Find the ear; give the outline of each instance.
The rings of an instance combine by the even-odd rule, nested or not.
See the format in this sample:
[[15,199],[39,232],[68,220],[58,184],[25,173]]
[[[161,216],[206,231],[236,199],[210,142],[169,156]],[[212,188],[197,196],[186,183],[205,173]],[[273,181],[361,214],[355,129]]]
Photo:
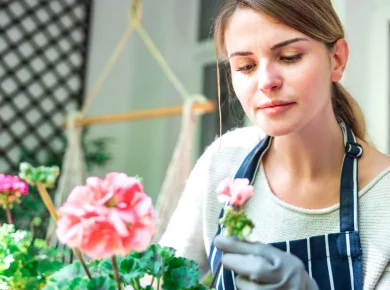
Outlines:
[[348,45],[345,39],[341,38],[335,42],[331,55],[332,65],[332,69],[331,80],[334,82],[338,82],[340,81],[342,77],[348,60],[349,54],[349,50]]

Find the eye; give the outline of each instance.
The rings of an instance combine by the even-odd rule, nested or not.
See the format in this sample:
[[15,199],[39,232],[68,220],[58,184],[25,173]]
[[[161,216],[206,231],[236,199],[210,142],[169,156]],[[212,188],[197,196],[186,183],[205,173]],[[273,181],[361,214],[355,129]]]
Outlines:
[[294,63],[302,59],[303,55],[301,54],[296,54],[298,55],[288,56],[282,56],[281,55],[280,60],[286,63]]
[[254,64],[250,64],[246,65],[243,66],[239,67],[238,67],[237,71],[245,73],[248,73],[254,69],[256,65]]

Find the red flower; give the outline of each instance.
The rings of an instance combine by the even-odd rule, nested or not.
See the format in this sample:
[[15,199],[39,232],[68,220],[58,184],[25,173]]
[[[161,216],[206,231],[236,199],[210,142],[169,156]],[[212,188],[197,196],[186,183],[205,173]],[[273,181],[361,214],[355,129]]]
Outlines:
[[88,178],[85,186],[79,186],[73,189],[66,202],[59,210],[60,216],[57,226],[57,234],[60,241],[73,248],[77,247],[88,256],[99,259],[112,256],[116,254],[126,255],[132,250],[142,251],[148,247],[155,231],[155,216],[151,198],[144,193],[142,184],[136,178],[130,177],[122,173],[109,173],[104,180],[96,177]]

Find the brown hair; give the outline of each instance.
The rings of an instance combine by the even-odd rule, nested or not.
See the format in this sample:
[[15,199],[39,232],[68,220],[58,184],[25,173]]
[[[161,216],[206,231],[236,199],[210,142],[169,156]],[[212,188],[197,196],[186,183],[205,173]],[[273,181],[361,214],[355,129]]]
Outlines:
[[[225,38],[225,30],[232,16],[237,9],[242,8],[249,8],[264,13],[301,32],[315,40],[323,42],[327,47],[331,49],[337,40],[344,37],[344,31],[341,23],[336,13],[331,4],[331,0],[224,0],[219,13],[216,19],[214,29],[214,39],[217,55],[217,61],[220,54],[226,58]],[[364,140],[366,134],[365,121],[360,107],[350,94],[338,83],[332,83],[332,104],[335,114],[344,120],[350,126],[357,137]],[[217,76],[219,85],[219,68],[217,63]],[[218,87],[218,96],[220,99],[220,90]]]

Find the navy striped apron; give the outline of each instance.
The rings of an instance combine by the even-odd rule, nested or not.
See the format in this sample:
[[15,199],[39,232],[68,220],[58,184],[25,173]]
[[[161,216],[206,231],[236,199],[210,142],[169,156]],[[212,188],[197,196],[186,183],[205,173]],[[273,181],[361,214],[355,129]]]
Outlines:
[[[321,290],[362,290],[362,256],[358,228],[358,159],[363,153],[362,147],[356,143],[356,139],[352,131],[343,121],[338,120],[344,136],[345,152],[342,168],[340,191],[340,232],[310,237],[303,239],[275,243],[271,245],[295,255],[302,260],[309,275],[314,278]],[[267,136],[250,152],[243,162],[234,178],[248,178],[253,183],[262,157],[271,144],[271,137]],[[235,290],[235,273],[222,267],[215,286],[217,290]],[[213,275],[223,254],[211,244],[209,262]],[[219,226],[216,236],[222,232],[223,227]],[[220,218],[224,216],[224,209],[221,209]]]

